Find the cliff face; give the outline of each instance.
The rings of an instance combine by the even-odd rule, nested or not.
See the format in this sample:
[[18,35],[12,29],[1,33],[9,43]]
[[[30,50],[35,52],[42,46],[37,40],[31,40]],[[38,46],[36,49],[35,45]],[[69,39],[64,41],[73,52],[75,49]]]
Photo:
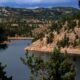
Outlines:
[[[64,28],[66,24],[67,27],[66,23],[65,21],[65,23],[61,29],[59,30],[59,34],[57,31],[53,31],[52,33],[52,37],[49,36],[51,35],[49,31],[49,33],[45,35],[46,36],[42,38],[44,39],[40,39],[32,43],[32,44],[25,48],[25,50],[31,51],[35,51],[38,52],[36,51],[43,52],[48,52],[49,53],[53,51],[55,47],[58,47],[59,46],[61,50],[62,53],[68,52],[67,53],[76,55],[80,55],[80,28],[76,26],[78,26],[77,24],[73,29],[67,30],[68,29],[65,30]],[[53,40],[50,42],[51,41],[47,39],[49,38],[49,39]],[[48,40],[49,42],[48,44]]]
[[[38,40],[32,43],[32,44],[25,48],[25,50],[32,51],[32,52],[36,52],[47,53],[51,53],[57,45],[56,46],[56,42],[54,44],[54,42],[50,44],[47,44],[45,40],[41,41],[42,40]],[[70,54],[71,55],[80,55],[80,44],[75,48],[71,46],[73,45],[69,45],[67,48],[67,46],[63,48],[63,47],[60,48],[62,53],[65,53],[66,52]],[[58,38],[59,40],[59,37],[57,35]],[[55,39],[56,40],[57,40],[57,38]]]
[[38,40],[34,42],[29,46],[24,49],[30,51],[34,51],[45,52],[51,52],[53,49],[53,44],[46,44],[44,39],[43,41],[39,40]]

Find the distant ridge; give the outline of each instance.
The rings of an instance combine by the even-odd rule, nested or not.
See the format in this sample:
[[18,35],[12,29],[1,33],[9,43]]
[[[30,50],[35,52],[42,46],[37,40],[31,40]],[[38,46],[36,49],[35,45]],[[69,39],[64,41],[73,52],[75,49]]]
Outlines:
[[24,18],[29,18],[42,19],[60,19],[62,17],[68,16],[69,17],[73,17],[73,15],[78,14],[79,16],[80,10],[79,9],[71,7],[58,7],[46,8],[42,8],[30,9],[22,8],[18,8],[4,7],[0,7],[0,18],[6,17],[4,18],[8,17],[9,18],[13,17],[16,18],[21,18],[19,17]]

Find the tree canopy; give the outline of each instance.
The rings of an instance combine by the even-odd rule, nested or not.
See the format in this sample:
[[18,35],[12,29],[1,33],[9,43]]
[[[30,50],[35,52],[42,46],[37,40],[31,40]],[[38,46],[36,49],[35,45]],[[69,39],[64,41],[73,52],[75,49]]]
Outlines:
[[22,58],[21,59],[25,65],[28,65],[31,71],[32,75],[31,80],[75,80],[75,68],[73,64],[72,63],[72,62],[67,55],[68,54],[62,54],[58,48],[55,48],[53,52],[52,54],[51,52],[49,59],[45,61],[46,60],[44,60],[40,57],[35,57],[34,55],[30,56],[27,52],[26,55],[26,59]]
[[6,66],[2,66],[1,62],[0,65],[0,80],[12,80],[12,77],[8,77],[6,76],[6,72],[4,70]]
[[5,31],[6,32],[1,26],[0,28],[0,43],[8,39],[7,38]]

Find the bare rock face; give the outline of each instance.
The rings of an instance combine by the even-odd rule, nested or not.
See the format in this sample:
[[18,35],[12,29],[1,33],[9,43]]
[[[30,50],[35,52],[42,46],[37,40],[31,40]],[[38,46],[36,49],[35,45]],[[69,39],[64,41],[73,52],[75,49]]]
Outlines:
[[[44,33],[45,36],[41,39],[43,40],[41,42],[40,39],[39,39],[31,44],[31,45],[26,48],[26,50],[35,51],[48,52],[52,52],[55,47],[60,47],[61,48],[61,52],[63,52],[67,51],[67,53],[76,54],[80,54],[80,31],[79,24],[79,20],[75,20],[77,19],[73,20],[72,18],[72,21],[71,19],[69,23],[69,21],[65,21],[63,25],[61,22],[55,21],[53,22],[59,25],[55,26],[54,27],[54,23],[49,29],[49,25],[48,24],[48,28],[45,24],[46,28],[45,28],[41,25],[42,26],[38,28],[33,30],[34,33],[36,34],[40,33],[38,34],[43,33]],[[51,32],[53,36],[48,35],[50,34]],[[50,28],[50,31],[48,31],[46,30],[49,30]],[[46,34],[45,31],[47,31]]]

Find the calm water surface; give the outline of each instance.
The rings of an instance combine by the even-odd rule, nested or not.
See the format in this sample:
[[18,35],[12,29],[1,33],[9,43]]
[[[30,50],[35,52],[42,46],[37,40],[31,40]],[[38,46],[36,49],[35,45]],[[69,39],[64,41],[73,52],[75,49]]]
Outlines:
[[[27,45],[31,44],[31,40],[14,40],[16,41],[11,41],[11,43],[7,46],[9,47],[4,50],[0,50],[0,63],[1,61],[4,66],[6,63],[7,66],[5,70],[6,71],[8,76],[12,76],[13,78],[13,80],[29,80],[30,74],[29,68],[23,64],[21,60],[20,61],[20,57],[24,57],[25,55],[24,56],[25,52],[24,49]],[[73,63],[75,63],[76,71],[76,75],[75,80],[80,80],[80,57],[79,56],[75,57],[76,59],[77,60]],[[35,53],[37,57],[38,56],[41,56],[45,59],[47,59],[48,55],[46,54]]]
[[29,80],[29,77],[30,73],[29,68],[22,63],[20,59],[20,57],[24,56],[25,52],[24,49],[27,45],[31,43],[31,40],[14,40],[16,41],[11,41],[11,43],[7,46],[9,47],[4,50],[0,50],[0,63],[1,61],[4,66],[6,63],[7,67],[5,68],[5,72],[6,71],[8,76],[12,76],[13,78],[13,80]]

